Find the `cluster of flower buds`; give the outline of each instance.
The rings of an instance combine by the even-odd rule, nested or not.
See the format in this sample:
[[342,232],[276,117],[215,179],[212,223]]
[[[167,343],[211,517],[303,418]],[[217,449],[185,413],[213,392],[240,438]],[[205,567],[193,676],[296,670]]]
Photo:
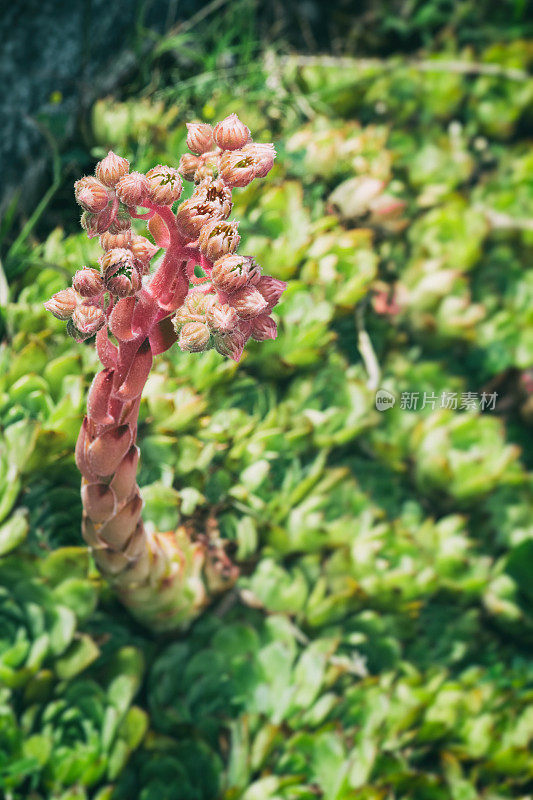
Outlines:
[[169,166],[159,165],[150,170],[146,175],[138,172],[129,172],[129,161],[109,151],[108,155],[96,165],[95,176],[86,176],[75,182],[75,198],[83,210],[81,224],[90,237],[107,233],[114,235],[131,233],[131,216],[130,211],[147,200],[160,205],[171,205],[178,200],[182,192],[182,180],[179,171]]
[[76,340],[83,341],[96,333],[105,323],[105,308],[110,306],[109,295],[114,300],[137,295],[142,286],[142,278],[149,273],[151,260],[159,249],[145,237],[132,233],[131,220],[137,206],[148,200],[159,205],[170,205],[180,198],[182,190],[181,176],[176,169],[160,164],[145,174],[129,171],[129,162],[111,151],[97,164],[94,176],[86,176],[75,182],[75,198],[83,210],[81,223],[90,237],[99,235],[104,254],[99,260],[100,271],[89,267],[82,267],[74,277],[72,287],[58,292],[44,306],[57,317],[68,321],[67,330]]
[[115,300],[136,295],[141,288],[143,275],[149,273],[150,261],[158,249],[145,237],[128,233],[103,234],[104,253],[99,260],[100,270],[89,267],[83,267],[75,273],[71,287],[60,291],[44,304],[46,309],[59,319],[68,321],[67,332],[78,341],[83,341],[94,335],[106,322],[105,308],[110,306],[109,299]]
[[192,352],[203,351],[214,347],[220,354],[239,361],[247,340],[251,337],[259,341],[276,338],[277,332],[276,324],[270,313],[279,300],[286,286],[284,282],[261,274],[261,270],[252,257],[229,253],[218,259],[213,266],[210,276],[211,284],[208,290],[197,288],[190,291],[185,301],[173,318],[174,328],[179,335],[178,344],[182,350]]
[[43,306],[57,318],[67,322],[67,332],[78,341],[83,341],[91,337],[104,325],[105,316],[98,299],[92,297],[79,291],[80,287],[85,292],[90,292],[90,285],[95,286],[95,275],[101,284],[101,277],[98,271],[88,268],[84,268],[78,272],[73,286],[58,292],[48,301]]
[[179,171],[186,180],[200,183],[204,178],[219,177],[228,187],[245,187],[255,178],[266,176],[272,167],[275,159],[275,147],[269,143],[256,143],[252,141],[249,130],[235,114],[231,114],[213,127],[204,123],[188,123],[187,144],[192,153],[183,155],[180,161]]
[[[188,123],[187,143],[192,153],[181,158],[179,170],[159,164],[144,174],[130,170],[129,162],[111,151],[96,167],[95,175],[81,178],[75,185],[75,198],[83,208],[82,223],[90,237],[99,235],[103,253],[99,260],[100,270],[85,266],[75,274],[72,287],[56,294],[45,305],[52,313],[68,322],[68,332],[82,342],[106,323],[115,304],[127,298],[137,298],[143,289],[143,279],[150,274],[150,263],[161,246],[167,250],[165,277],[144,280],[152,299],[159,302],[161,311],[179,309],[173,321],[181,349],[195,352],[214,347],[220,353],[238,360],[249,337],[261,340],[276,337],[276,324],[270,315],[286,284],[262,274],[253,258],[235,253],[240,240],[237,221],[228,219],[232,209],[232,188],[248,185],[255,177],[263,177],[273,167],[275,152],[274,145],[253,143],[249,130],[234,113],[214,126],[202,123]],[[179,259],[172,257],[171,235],[196,255],[187,263],[182,283],[177,273]],[[157,245],[132,231],[132,217],[147,216],[149,229]],[[191,198],[181,203],[174,214],[170,208],[182,193],[182,177],[196,181]],[[195,262],[205,271],[201,280],[194,275]],[[148,208],[148,214],[137,215],[137,206]]]
[[192,155],[182,155],[179,170],[184,178],[197,184],[191,197],[177,208],[176,217],[179,232],[187,241],[195,241],[203,256],[203,266],[209,286],[191,291],[173,320],[182,350],[197,352],[213,347],[221,354],[239,360],[246,342],[251,336],[258,341],[277,337],[276,323],[269,314],[280,298],[287,284],[268,276],[261,276],[261,270],[252,257],[239,255],[235,252],[240,240],[236,222],[228,219],[232,207],[231,192],[233,188],[246,186],[256,177],[264,177],[273,166],[276,152],[272,144],[254,143],[246,126],[233,113],[213,127],[203,123],[188,123],[187,143]]

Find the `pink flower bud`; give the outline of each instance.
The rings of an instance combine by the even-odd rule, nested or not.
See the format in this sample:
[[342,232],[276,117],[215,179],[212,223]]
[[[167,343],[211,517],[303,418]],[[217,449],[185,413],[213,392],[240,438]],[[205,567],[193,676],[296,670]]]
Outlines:
[[201,290],[191,289],[182,305],[178,309],[172,320],[174,328],[178,334],[183,325],[189,322],[195,321],[205,323],[206,314],[213,305],[217,302],[213,294],[205,294]]
[[141,278],[136,260],[133,255],[132,251],[124,248],[115,248],[106,252],[99,260],[102,268],[104,282],[107,289],[116,296],[122,298],[134,295],[141,288]]
[[270,276],[261,277],[256,286],[257,290],[263,295],[270,309],[271,309],[278,303],[280,298],[287,286],[286,282],[274,278]]
[[149,188],[149,182],[145,175],[139,172],[132,172],[125,175],[117,182],[115,191],[120,201],[128,206],[136,206],[140,204],[144,197],[148,194]]
[[99,262],[104,273],[109,271],[111,275],[120,270],[129,270],[133,268],[134,264],[134,259],[132,251],[126,248],[113,248],[108,250],[99,258]]
[[176,218],[178,227],[183,236],[189,240],[193,240],[197,239],[203,226],[209,221],[213,219],[220,219],[217,207],[214,203],[206,202],[201,202],[191,199],[181,204],[178,208],[176,214]]
[[265,177],[272,168],[276,154],[274,145],[270,143],[251,143],[243,147],[242,151],[246,156],[250,156],[254,159],[255,173],[255,177]]
[[111,216],[111,211],[110,207],[106,207],[105,209],[97,214],[88,211],[84,211],[81,217],[81,225],[87,232],[89,238],[102,234],[110,228]]
[[144,265],[148,266],[150,261],[158,251],[159,248],[151,243],[146,237],[139,235],[134,235],[131,246],[131,251],[134,257],[138,259]]
[[100,237],[100,244],[105,251],[115,248],[128,248],[132,241],[132,230],[130,228],[115,234],[108,232],[103,233]]
[[206,294],[200,289],[191,289],[186,299],[185,304],[191,313],[205,315],[212,305],[216,302],[216,298],[211,294]]
[[114,235],[131,229],[131,219],[130,215],[126,209],[120,208],[117,212],[113,220],[108,227],[110,233]]
[[268,304],[264,297],[255,287],[249,286],[245,286],[230,296],[229,301],[241,318],[247,320],[262,314],[267,309]]
[[216,125],[213,132],[213,137],[217,145],[223,150],[238,150],[251,140],[250,131],[239,119],[236,114],[231,114]]
[[251,336],[257,341],[261,341],[269,339],[275,339],[277,335],[277,325],[273,318],[265,314],[261,314],[252,320]]
[[193,181],[196,171],[202,162],[197,156],[190,154],[185,154],[181,156],[179,164],[178,171],[186,181]]
[[213,130],[211,125],[203,123],[187,123],[187,145],[193,154],[202,154],[211,150],[214,146],[213,137]]
[[211,261],[216,261],[224,255],[234,251],[237,247],[240,240],[240,237],[237,231],[238,225],[237,221],[232,221],[216,219],[205,224],[202,228],[198,237],[199,247],[203,254]]
[[203,157],[194,175],[194,180],[196,184],[206,179],[213,180],[218,176],[219,168],[219,161],[218,154],[212,158],[207,159]]
[[260,277],[260,268],[255,262],[253,258],[236,254],[228,254],[215,261],[211,275],[211,280],[218,290],[228,293],[231,293],[243,287],[248,283],[257,283]]
[[238,317],[235,309],[228,304],[214,303],[206,314],[206,321],[209,328],[215,333],[224,334],[228,333],[234,329],[238,322]]
[[[195,320],[195,315],[191,314],[187,307],[184,303],[176,312],[172,319],[172,323],[175,331],[178,335],[180,332],[182,327],[187,323]],[[196,321],[203,321],[199,317]]]
[[159,205],[170,205],[174,202],[179,199],[183,188],[180,174],[176,169],[163,165],[159,165],[149,170],[146,176],[149,184],[148,196],[151,201]]
[[93,334],[90,332],[83,332],[78,329],[73,322],[71,318],[67,323],[66,328],[67,335],[73,338],[77,343],[81,343],[92,337]]
[[127,173],[129,169],[129,163],[126,159],[119,156],[112,151],[109,151],[106,157],[97,164],[95,172],[97,178],[108,187],[114,187],[121,177]]
[[123,274],[116,274],[106,278],[106,287],[113,295],[119,298],[124,298],[135,295],[141,287],[142,283],[141,277],[137,268],[134,268],[129,275]]
[[72,323],[81,334],[91,336],[97,332],[103,325],[105,321],[104,313],[100,307],[91,305],[85,303],[81,303],[76,308],[72,317]]
[[178,343],[181,350],[191,352],[200,352],[208,349],[210,342],[210,333],[208,327],[202,322],[192,321],[194,322],[188,322],[182,327],[179,338]]
[[256,176],[256,160],[250,155],[246,155],[242,150],[225,152],[220,156],[220,177],[228,186],[237,187],[243,187],[248,185]]
[[74,183],[76,201],[87,211],[94,213],[100,212],[107,206],[109,198],[107,187],[93,176],[85,176]]
[[98,270],[91,268],[84,268],[76,272],[73,279],[73,288],[83,297],[91,298],[100,295],[105,289],[101,274]]
[[44,303],[44,307],[49,311],[57,318],[61,320],[66,320],[70,319],[80,300],[80,298],[74,289],[70,287],[54,294],[48,301]]
[[212,203],[217,207],[222,218],[227,218],[232,208],[231,195],[231,191],[221,179],[205,178],[196,186],[191,199]]
[[214,337],[214,344],[215,348],[221,355],[230,357],[234,361],[238,362],[241,358],[246,340],[245,336],[238,330],[234,330],[228,334]]

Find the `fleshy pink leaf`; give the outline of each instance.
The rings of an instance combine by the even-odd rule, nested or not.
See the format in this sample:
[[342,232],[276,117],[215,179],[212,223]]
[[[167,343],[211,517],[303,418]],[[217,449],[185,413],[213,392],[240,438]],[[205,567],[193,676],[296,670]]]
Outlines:
[[155,325],[150,334],[150,344],[152,352],[154,356],[164,352],[170,348],[178,339],[178,335],[173,325],[170,317],[166,317]]

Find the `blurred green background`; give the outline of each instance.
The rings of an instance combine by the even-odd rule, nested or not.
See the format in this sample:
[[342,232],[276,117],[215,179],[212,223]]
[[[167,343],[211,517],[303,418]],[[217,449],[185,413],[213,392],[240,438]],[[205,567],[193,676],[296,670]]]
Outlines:
[[[0,796],[8,800],[451,800],[530,798],[533,793],[533,525],[532,520],[533,250],[533,31],[527,2],[416,1],[282,3],[136,4],[120,45],[90,62],[112,81],[61,88],[34,112],[43,143],[39,175],[21,161],[19,181],[4,196],[0,240]],[[143,172],[159,162],[176,166],[185,147],[186,120],[214,121],[236,111],[259,141],[276,142],[277,164],[266,180],[236,193],[243,252],[255,255],[266,272],[290,283],[277,312],[280,333],[276,342],[251,343],[239,366],[214,353],[187,355],[174,348],[158,359],[142,400],[140,433],[145,518],[164,530],[192,517],[199,524],[214,516],[242,571],[236,590],[208,611],[185,635],[157,639],[131,621],[102,582],[80,544],[79,476],[72,457],[88,387],[99,364],[92,346],[73,343],[41,303],[67,284],[80,265],[94,265],[100,248],[80,231],[71,185],[112,147]],[[395,407],[379,411],[374,400],[378,387],[394,395]],[[71,36],[65,17],[57,16],[53,35]],[[442,393],[456,393],[457,408],[441,408]],[[91,28],[91,3],[77,21]],[[495,408],[481,408],[483,395],[496,397]],[[418,408],[401,407],[418,393]]]

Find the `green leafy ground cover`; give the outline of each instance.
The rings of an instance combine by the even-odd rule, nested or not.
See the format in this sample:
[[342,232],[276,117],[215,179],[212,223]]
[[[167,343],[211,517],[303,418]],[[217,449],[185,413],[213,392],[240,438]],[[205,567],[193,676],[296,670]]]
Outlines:
[[[132,624],[98,576],[80,542],[79,479],[72,454],[97,356],[90,347],[74,344],[41,304],[83,264],[94,264],[99,248],[65,223],[31,248],[26,244],[6,263],[10,299],[2,310],[3,338],[0,357],[0,789],[7,800],[344,800],[526,798],[533,792],[533,637],[531,461],[532,273],[527,270],[533,243],[533,159],[526,133],[531,122],[532,80],[522,77],[421,69],[400,59],[388,65],[327,65],[290,58],[269,63],[267,85],[217,85],[206,102],[182,103],[168,90],[160,95],[96,103],[92,120],[93,158],[111,146],[144,170],[158,162],[174,164],[184,147],[184,120],[199,117],[209,121],[236,110],[259,138],[279,144],[279,159],[269,181],[241,192],[236,208],[246,245],[269,273],[290,283],[278,312],[280,337],[251,347],[238,366],[212,352],[191,356],[174,349],[158,360],[142,401],[140,433],[145,517],[164,531],[183,519],[219,525],[242,569],[237,591],[205,614],[186,635],[159,640]],[[401,392],[443,393],[498,393],[497,410],[400,408]],[[395,408],[379,413],[358,346],[356,306],[376,352],[383,387],[397,397]],[[479,63],[526,72],[533,59],[533,43],[518,41],[482,51]]]

